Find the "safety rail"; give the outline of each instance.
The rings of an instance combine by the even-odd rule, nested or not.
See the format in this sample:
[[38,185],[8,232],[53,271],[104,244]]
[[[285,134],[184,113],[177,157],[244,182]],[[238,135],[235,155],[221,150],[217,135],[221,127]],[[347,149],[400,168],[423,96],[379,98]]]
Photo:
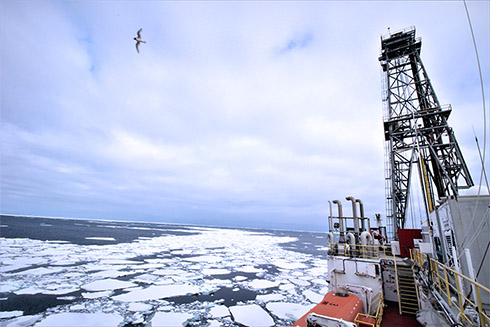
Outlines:
[[[456,308],[459,312],[459,318],[461,322],[473,323],[465,311],[468,306],[477,312],[480,320],[480,325],[486,327],[490,327],[490,318],[483,308],[482,301],[482,292],[487,293],[487,296],[490,295],[490,289],[448,267],[415,249],[410,251],[410,257],[419,267],[427,277],[431,277],[435,287],[439,289],[439,295],[444,296],[451,308]],[[475,301],[470,299],[464,294],[461,285],[463,281],[470,284],[475,296]],[[452,296],[457,296],[457,301],[453,300]]]
[[[357,326],[364,325],[362,326],[378,327],[381,325],[383,313],[384,301],[382,293],[378,293],[371,299],[371,307],[377,300],[377,308],[374,314],[368,314],[358,313],[354,321]],[[365,319],[361,318],[364,317]]]
[[333,255],[353,257],[359,258],[376,259],[383,257],[394,257],[394,253],[391,246],[371,245],[352,245],[345,243],[329,243],[328,245],[330,250],[329,254]]

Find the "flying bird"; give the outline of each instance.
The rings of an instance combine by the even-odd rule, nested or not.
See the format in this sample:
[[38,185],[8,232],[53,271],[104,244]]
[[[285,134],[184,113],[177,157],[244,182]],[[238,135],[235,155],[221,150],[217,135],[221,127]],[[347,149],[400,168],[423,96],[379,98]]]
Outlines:
[[136,49],[139,54],[139,47],[140,43],[146,43],[146,41],[142,40],[141,37],[142,28],[140,28],[137,33],[137,37],[134,38],[134,39],[136,42]]

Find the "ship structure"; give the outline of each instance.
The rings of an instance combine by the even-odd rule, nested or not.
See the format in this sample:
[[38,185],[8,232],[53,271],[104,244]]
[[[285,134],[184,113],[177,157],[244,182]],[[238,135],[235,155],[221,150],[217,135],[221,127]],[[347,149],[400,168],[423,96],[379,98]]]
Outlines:
[[[451,106],[440,104],[421,59],[421,39],[416,37],[415,27],[382,36],[380,62],[383,74],[382,78],[386,159],[385,166],[387,226],[382,226],[380,216],[375,217],[376,226],[371,226],[370,219],[364,216],[364,203],[349,195],[344,201],[334,200],[330,202],[329,231],[328,273],[329,291],[320,303],[298,320],[293,326],[310,327],[409,326],[490,326],[490,265],[488,253],[490,242],[490,196],[464,196],[459,194],[460,190],[474,185],[453,131],[447,122],[452,110]],[[417,184],[423,197],[422,228],[405,228],[411,191]],[[353,213],[349,217],[343,213],[349,211]]]

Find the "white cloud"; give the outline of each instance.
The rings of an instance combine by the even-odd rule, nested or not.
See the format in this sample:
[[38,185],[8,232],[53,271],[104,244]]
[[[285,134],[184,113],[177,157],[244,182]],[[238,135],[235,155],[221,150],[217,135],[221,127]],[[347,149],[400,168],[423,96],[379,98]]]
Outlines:
[[[225,221],[229,224],[260,224],[260,216],[270,217],[269,227],[286,220],[290,225],[318,227],[328,210],[327,200],[353,195],[364,200],[367,213],[384,212],[382,104],[380,95],[379,38],[389,25],[392,31],[414,24],[423,40],[422,58],[442,103],[453,103],[454,111],[451,120],[471,170],[478,170],[470,125],[474,124],[478,135],[482,134],[481,122],[463,118],[481,116],[475,66],[468,57],[472,50],[464,9],[456,3],[344,2],[72,2],[68,3],[24,1],[3,1],[2,6],[1,32],[2,98],[2,212],[118,218],[172,219],[176,221],[209,223]],[[485,77],[489,71],[488,3],[468,2],[479,43]],[[141,26],[146,42],[137,55],[132,38]]]

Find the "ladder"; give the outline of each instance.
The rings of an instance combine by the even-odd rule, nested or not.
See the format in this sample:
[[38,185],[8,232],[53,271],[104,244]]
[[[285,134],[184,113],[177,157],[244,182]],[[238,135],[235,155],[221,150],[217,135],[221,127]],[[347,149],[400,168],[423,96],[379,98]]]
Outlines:
[[418,296],[416,287],[413,275],[412,267],[407,265],[403,265],[395,261],[397,289],[398,294],[399,308],[400,314],[406,314],[415,315],[419,309]]

